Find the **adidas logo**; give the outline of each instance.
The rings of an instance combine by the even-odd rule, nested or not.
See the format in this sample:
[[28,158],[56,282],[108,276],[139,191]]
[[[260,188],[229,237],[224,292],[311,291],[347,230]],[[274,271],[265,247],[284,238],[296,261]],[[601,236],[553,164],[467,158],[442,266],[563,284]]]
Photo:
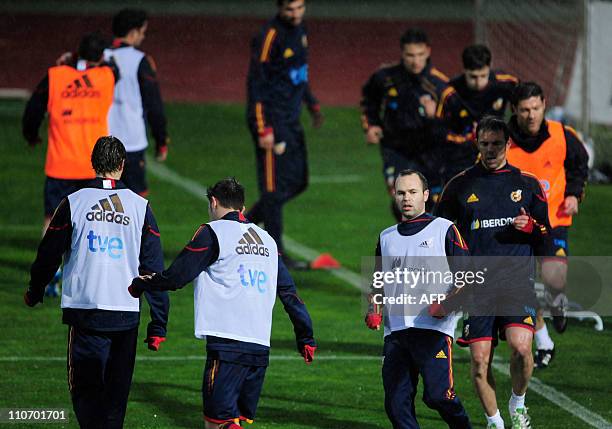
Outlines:
[[431,238],[429,239],[424,241],[420,243],[418,247],[423,248],[433,248],[433,239]]
[[479,199],[476,194],[473,193],[468,197],[467,202],[468,203],[474,203],[479,201]]
[[267,247],[265,247],[263,242],[255,230],[250,226],[247,231],[243,234],[243,238],[239,240],[238,245],[235,250],[237,254],[242,255],[244,254],[249,255],[258,255],[262,256],[269,257],[269,251]]
[[101,199],[98,203],[91,207],[91,211],[86,214],[86,219],[89,221],[99,221],[113,223],[113,222],[122,225],[129,225],[130,221],[130,218],[124,214],[124,207],[117,193],[111,195],[107,198]]
[[533,318],[530,316],[526,317],[523,321],[523,323],[531,325],[534,325]]
[[93,85],[87,74],[83,74],[80,78],[76,79],[71,83],[62,91],[61,96],[63,98],[74,98],[81,97],[98,98],[101,96],[100,91],[96,90]]
[[447,359],[447,355],[445,354],[443,350],[440,350],[435,357],[437,359]]

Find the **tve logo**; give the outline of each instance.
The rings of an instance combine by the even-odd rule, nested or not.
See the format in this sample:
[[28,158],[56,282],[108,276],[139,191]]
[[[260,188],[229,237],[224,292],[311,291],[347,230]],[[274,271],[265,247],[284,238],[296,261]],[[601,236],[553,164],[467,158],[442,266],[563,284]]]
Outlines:
[[111,259],[118,259],[122,257],[123,253],[123,241],[118,237],[113,237],[97,235],[91,229],[87,235],[88,243],[88,250],[93,253],[97,253],[98,252],[102,254],[106,253]]
[[262,271],[257,270],[253,270],[245,268],[241,263],[237,271],[240,276],[240,280],[243,287],[256,287],[260,293],[265,293],[267,289],[266,288],[266,283],[268,279],[266,274]]

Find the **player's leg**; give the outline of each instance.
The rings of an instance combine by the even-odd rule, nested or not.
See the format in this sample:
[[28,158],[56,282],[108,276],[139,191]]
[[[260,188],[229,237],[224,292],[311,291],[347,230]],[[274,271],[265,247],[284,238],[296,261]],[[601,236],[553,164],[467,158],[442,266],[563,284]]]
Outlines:
[[555,355],[555,344],[550,335],[545,321],[543,315],[543,309],[538,309],[535,328],[535,333],[534,337],[536,350],[534,356],[534,362],[535,368],[544,369],[548,367]]
[[146,169],[145,150],[132,152],[127,152],[124,169],[121,179],[125,186],[134,192],[141,196],[146,197],[149,192],[146,180]]
[[525,403],[525,398],[528,385],[530,379],[533,371],[533,356],[531,352],[532,348],[533,328],[529,329],[521,326],[512,326],[505,329],[506,340],[511,351],[510,364],[510,371],[512,386],[512,392],[509,404],[509,410],[513,428],[530,428],[530,420]]
[[384,358],[382,370],[383,385],[385,394],[385,409],[388,417],[394,429],[410,429],[419,428],[416,418],[415,399],[418,381],[418,367],[411,361],[410,353],[402,347],[400,337],[407,334],[407,330],[392,333],[385,337],[383,353]]
[[498,408],[496,397],[496,385],[492,369],[492,364],[494,352],[494,348],[497,343],[497,327],[494,316],[485,315],[483,316],[471,316],[463,320],[463,330],[462,337],[456,341],[462,346],[469,346],[471,358],[471,379],[484,411],[488,425],[487,427],[499,429],[504,427],[504,423]]
[[202,388],[203,406],[203,414],[206,428],[217,428],[230,429],[232,424],[239,424],[240,412],[238,402],[243,383],[248,374],[249,366],[234,363],[220,360],[218,352],[207,350],[207,359],[204,372]]
[[68,382],[75,414],[81,427],[94,428],[104,428],[106,410],[104,406],[104,373],[111,347],[111,340],[106,334],[88,331],[71,326],[69,330],[67,371],[68,369]]
[[105,404],[107,411],[105,428],[122,428],[126,410],[132,379],[134,368],[137,344],[138,332],[138,327],[132,329],[113,333],[108,336],[112,338],[111,349],[105,372],[105,384],[104,388]]
[[468,416],[461,402],[455,393],[452,361],[453,357],[452,338],[436,331],[425,330],[420,332],[419,339],[412,342],[415,352],[413,356],[418,361],[419,371],[423,377],[424,387],[423,400],[428,407],[437,411],[450,428],[457,429],[472,428]]
[[257,406],[263,386],[266,371],[267,367],[263,366],[251,366],[244,381],[238,401],[238,405],[240,413],[239,419],[248,423],[252,423],[255,418]]

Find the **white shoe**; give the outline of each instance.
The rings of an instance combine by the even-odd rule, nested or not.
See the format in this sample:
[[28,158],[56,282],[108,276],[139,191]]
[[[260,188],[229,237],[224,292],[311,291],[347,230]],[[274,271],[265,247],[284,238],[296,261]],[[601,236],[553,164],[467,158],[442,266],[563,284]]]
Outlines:
[[514,413],[511,413],[511,419],[512,429],[530,429],[531,427],[530,416],[529,418],[527,406],[523,408],[517,408]]

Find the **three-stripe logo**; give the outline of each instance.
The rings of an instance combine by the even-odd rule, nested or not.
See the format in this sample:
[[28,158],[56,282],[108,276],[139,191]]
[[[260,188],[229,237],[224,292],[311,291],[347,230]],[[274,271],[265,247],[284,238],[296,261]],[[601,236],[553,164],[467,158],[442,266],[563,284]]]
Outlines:
[[236,250],[237,254],[244,255],[258,255],[262,256],[269,257],[269,250],[264,244],[261,238],[253,228],[249,227],[247,231],[239,241]]
[[78,78],[73,80],[70,84],[69,83],[61,94],[62,98],[71,98],[82,97],[97,98],[101,96],[100,91],[96,90],[88,75],[84,74]]
[[86,214],[86,219],[89,221],[100,221],[113,222],[122,225],[129,225],[131,219],[126,215],[124,213],[124,208],[119,196],[115,193],[106,198],[101,199],[91,207],[91,211]]

